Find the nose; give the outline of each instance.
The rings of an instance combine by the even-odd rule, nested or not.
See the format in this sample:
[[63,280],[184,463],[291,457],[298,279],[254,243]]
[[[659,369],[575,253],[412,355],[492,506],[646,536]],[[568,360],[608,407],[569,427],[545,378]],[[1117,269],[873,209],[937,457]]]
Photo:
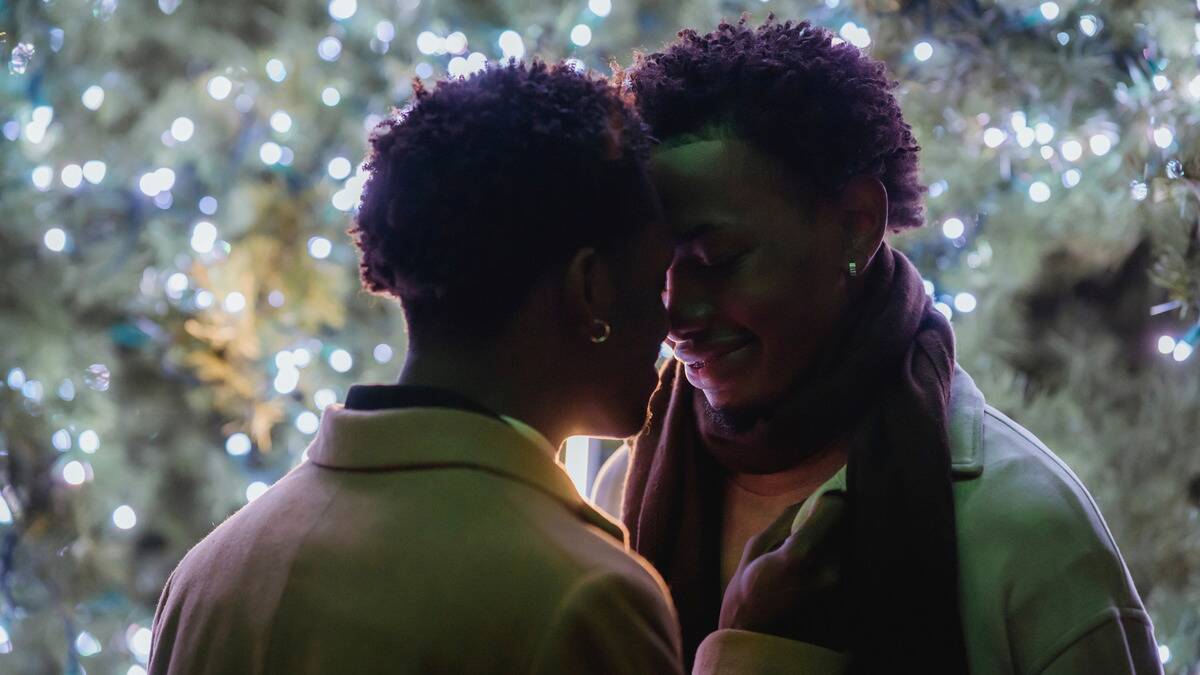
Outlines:
[[663,303],[666,308],[670,328],[667,339],[674,343],[687,339],[692,335],[703,330],[709,322],[713,314],[713,306],[710,295],[697,275],[689,271],[686,265],[673,264],[668,270],[666,286],[663,292]]

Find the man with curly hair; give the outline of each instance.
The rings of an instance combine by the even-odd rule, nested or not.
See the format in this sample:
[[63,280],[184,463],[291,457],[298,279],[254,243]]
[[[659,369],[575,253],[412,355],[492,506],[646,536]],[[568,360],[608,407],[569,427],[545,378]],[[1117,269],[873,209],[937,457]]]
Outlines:
[[747,26],[744,19],[704,35],[688,29],[662,51],[638,58],[627,79],[639,110],[659,141],[650,167],[677,244],[665,291],[674,354],[651,401],[651,424],[607,463],[596,486],[595,501],[623,517],[636,549],[662,571],[680,611],[685,659],[699,672],[793,673],[1092,674],[1158,673],[1161,668],[1149,619],[1114,541],[1090,496],[1071,471],[1031,434],[991,407],[954,358],[954,332],[924,291],[920,273],[883,235],[923,225],[917,142],[904,119],[884,65],[808,22]]
[[327,407],[306,461],[215,529],[188,553],[166,583],[155,619],[149,672],[156,675],[436,673],[653,674],[682,672],[677,622],[660,576],[628,547],[625,530],[583,501],[554,454],[567,434],[625,437],[642,427],[667,321],[659,293],[672,250],[646,168],[649,142],[644,125],[611,84],[561,65],[500,65],[427,91],[417,85],[412,107],[375,130],[367,166],[370,174],[353,231],[362,253],[361,273],[368,290],[400,299],[409,327],[409,351],[398,385],[354,385],[343,404]]

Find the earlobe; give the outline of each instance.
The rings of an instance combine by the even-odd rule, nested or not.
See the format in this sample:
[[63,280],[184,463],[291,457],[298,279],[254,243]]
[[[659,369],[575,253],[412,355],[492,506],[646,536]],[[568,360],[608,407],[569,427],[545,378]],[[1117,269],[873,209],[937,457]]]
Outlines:
[[888,198],[886,188],[878,179],[872,176],[860,175],[851,179],[843,190],[841,202],[845,216],[844,226],[847,263],[854,262],[856,266],[850,276],[860,275],[870,263],[881,246],[886,232],[888,219]]
[[581,334],[592,336],[596,334],[596,321],[606,321],[612,305],[613,299],[612,281],[609,274],[608,267],[593,248],[585,248],[577,251],[568,262],[564,275],[564,299],[566,314]]

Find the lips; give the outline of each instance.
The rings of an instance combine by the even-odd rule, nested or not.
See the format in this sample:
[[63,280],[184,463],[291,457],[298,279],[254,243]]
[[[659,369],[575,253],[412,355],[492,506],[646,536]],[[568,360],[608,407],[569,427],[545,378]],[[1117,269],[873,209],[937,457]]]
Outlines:
[[686,340],[675,343],[674,350],[676,357],[688,367],[695,370],[703,369],[718,359],[747,345],[753,340],[749,336],[738,336],[704,341]]

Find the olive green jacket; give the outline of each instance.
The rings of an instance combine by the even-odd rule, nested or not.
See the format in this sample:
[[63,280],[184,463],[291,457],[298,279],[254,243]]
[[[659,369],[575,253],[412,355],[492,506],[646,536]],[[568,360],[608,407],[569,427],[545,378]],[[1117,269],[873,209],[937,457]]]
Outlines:
[[493,417],[445,408],[409,408],[366,412],[333,406],[324,412],[320,430],[304,461],[262,495],[230,517],[188,552],[166,584],[156,613],[149,670],[152,675],[438,673],[681,673],[677,620],[659,575],[627,547],[624,529],[586,504],[553,456],[554,449]]
[[[950,426],[962,612],[971,675],[1137,675],[1162,673],[1152,627],[1118,549],[1093,499],[1071,470],[1030,433],[988,405],[968,374],[956,367],[950,401]],[[693,673],[828,674],[845,672],[846,657],[822,648],[782,638],[736,630],[718,630],[700,644]],[[620,512],[629,452],[623,447],[601,470],[593,497],[597,504],[615,515]],[[844,470],[818,491],[845,490]],[[903,607],[886,607],[887,598],[880,598],[880,611],[903,612]],[[803,507],[795,522],[804,521]]]

